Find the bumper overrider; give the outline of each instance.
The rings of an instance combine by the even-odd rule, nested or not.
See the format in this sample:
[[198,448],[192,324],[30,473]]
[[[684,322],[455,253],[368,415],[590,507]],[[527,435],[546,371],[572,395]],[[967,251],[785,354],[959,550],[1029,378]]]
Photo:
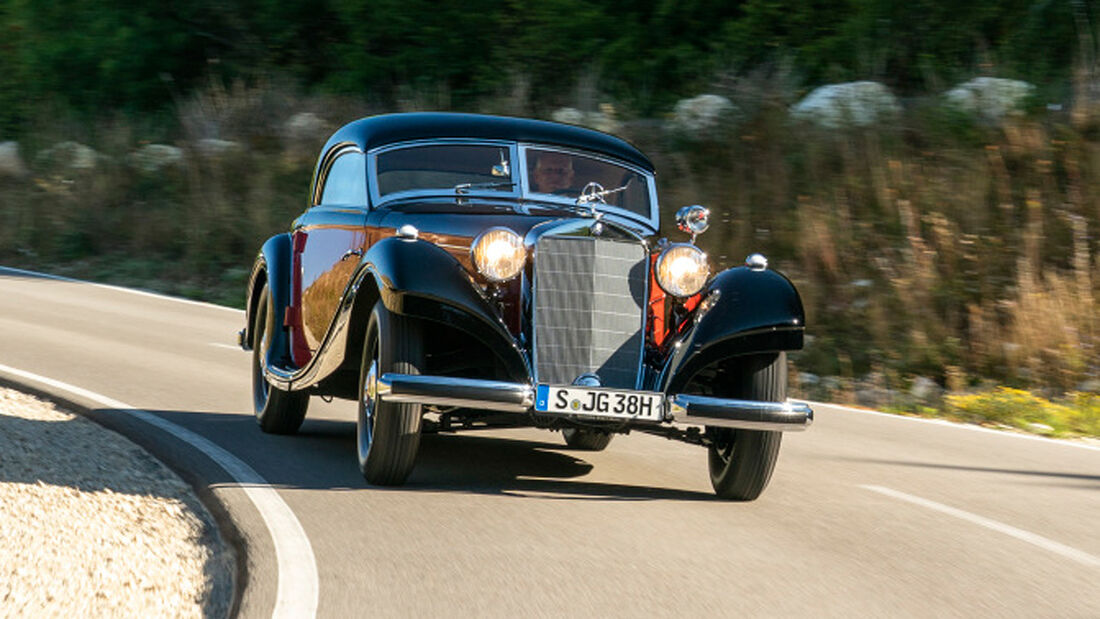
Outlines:
[[[378,378],[376,397],[385,402],[412,403],[482,409],[516,413],[532,412],[535,401],[535,388],[529,384],[461,378],[387,373]],[[793,402],[776,402],[730,399],[684,394],[671,394],[664,397],[664,421],[678,424],[711,426],[740,429],[782,431],[804,431],[813,422],[813,411],[807,404]]]

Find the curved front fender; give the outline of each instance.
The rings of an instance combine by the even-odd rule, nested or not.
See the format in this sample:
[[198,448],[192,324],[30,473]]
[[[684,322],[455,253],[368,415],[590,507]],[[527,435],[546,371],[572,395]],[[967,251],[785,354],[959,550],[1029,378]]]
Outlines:
[[530,373],[525,357],[505,325],[465,268],[444,250],[429,242],[413,239],[391,237],[374,244],[362,259],[356,288],[370,275],[375,279],[378,292],[387,309],[393,312],[446,324],[465,332],[478,339],[494,352],[516,379],[528,379]]
[[[290,233],[284,233],[270,238],[265,242],[256,258],[250,278],[246,300],[246,320],[243,343],[250,346],[253,338],[252,322],[256,312],[260,294],[260,287],[266,283],[271,300],[271,311],[275,312],[274,325],[284,325],[284,312],[290,301],[290,275],[292,252],[292,242]],[[290,365],[290,342],[287,330],[282,327],[274,330],[266,361],[268,365],[282,367]]]
[[716,275],[702,294],[704,308],[710,302],[710,309],[701,309],[694,325],[676,341],[659,380],[661,391],[676,391],[683,388],[699,371],[717,362],[739,355],[801,349],[805,322],[804,310],[798,292],[787,278],[774,271],[736,267]]

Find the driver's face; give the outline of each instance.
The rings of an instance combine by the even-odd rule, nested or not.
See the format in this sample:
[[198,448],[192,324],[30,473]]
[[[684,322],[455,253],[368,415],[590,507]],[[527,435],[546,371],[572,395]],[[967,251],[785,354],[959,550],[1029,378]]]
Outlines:
[[539,155],[533,175],[532,184],[535,191],[546,193],[551,193],[572,187],[574,175],[571,159],[568,155],[552,153]]

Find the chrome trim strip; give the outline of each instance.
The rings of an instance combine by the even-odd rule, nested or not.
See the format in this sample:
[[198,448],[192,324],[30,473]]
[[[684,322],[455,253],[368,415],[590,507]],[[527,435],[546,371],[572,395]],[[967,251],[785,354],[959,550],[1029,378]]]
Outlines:
[[526,384],[463,378],[386,373],[379,377],[377,385],[377,395],[383,402],[402,402],[485,409],[521,413],[531,409],[534,404],[534,388]]
[[718,398],[694,395],[677,394],[668,397],[668,415],[674,423],[712,426],[741,429],[783,431],[801,431],[809,427],[813,420],[813,411],[807,404],[792,402],[772,402]]

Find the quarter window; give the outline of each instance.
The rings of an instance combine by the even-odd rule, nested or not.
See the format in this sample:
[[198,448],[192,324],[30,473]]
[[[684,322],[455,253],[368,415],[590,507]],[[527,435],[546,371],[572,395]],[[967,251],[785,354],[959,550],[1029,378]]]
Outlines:
[[321,201],[325,205],[347,205],[360,206],[366,204],[366,171],[364,154],[356,152],[348,152],[338,157],[331,165],[326,178]]

